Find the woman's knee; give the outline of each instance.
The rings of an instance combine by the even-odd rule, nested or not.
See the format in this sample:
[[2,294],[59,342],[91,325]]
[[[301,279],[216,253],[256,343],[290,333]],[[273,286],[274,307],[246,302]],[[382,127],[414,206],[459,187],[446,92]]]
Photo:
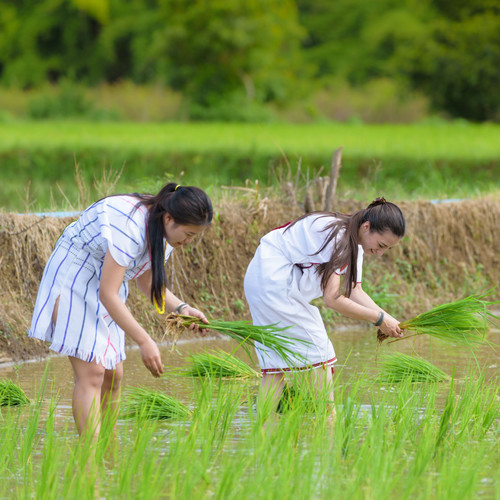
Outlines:
[[75,384],[86,385],[95,388],[100,388],[103,384],[106,370],[103,366],[98,364],[81,360],[73,357],[69,357],[74,372]]
[[103,388],[108,391],[118,391],[121,387],[123,376],[123,363],[118,363],[115,370],[106,370],[104,375]]

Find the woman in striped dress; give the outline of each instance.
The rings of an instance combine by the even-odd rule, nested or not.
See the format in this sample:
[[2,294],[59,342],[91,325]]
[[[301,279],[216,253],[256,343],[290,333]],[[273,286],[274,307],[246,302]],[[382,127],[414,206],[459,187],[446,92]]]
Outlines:
[[144,365],[156,378],[162,374],[163,368],[158,346],[130,312],[125,303],[128,295],[130,280],[135,280],[139,288],[155,305],[160,313],[172,311],[198,317],[207,322],[203,313],[183,302],[167,289],[165,263],[174,248],[188,244],[210,224],[213,214],[211,201],[204,191],[195,187],[187,187],[169,183],[156,195],[131,194],[110,196],[97,201],[83,212],[78,220],[68,226],[59,239],[44,271],[35,304],[29,336],[50,342],[52,350],[68,356],[74,372],[73,415],[80,435],[87,428],[96,434],[100,429],[100,408],[110,405],[116,408],[119,394],[125,356],[125,333],[138,344]]
[[[272,396],[272,405],[277,405],[284,387],[284,377],[286,372],[303,372],[309,374],[312,386],[318,391],[332,381],[333,365],[336,361],[335,351],[326,331],[319,309],[309,302],[322,296],[327,307],[348,317],[371,322],[385,334],[394,337],[402,336],[397,320],[384,311],[363,291],[361,284],[363,255],[368,254],[380,255],[398,243],[405,233],[405,221],[401,210],[395,205],[379,197],[365,209],[350,215],[334,213],[310,213],[265,235],[248,267],[244,282],[245,293],[254,324],[259,325],[276,324],[280,327],[289,327],[284,333],[295,341],[296,359],[284,360],[264,346],[256,343],[256,349],[263,377],[261,395]],[[333,402],[333,394],[329,391],[329,398]],[[341,288],[341,275],[344,281]]]

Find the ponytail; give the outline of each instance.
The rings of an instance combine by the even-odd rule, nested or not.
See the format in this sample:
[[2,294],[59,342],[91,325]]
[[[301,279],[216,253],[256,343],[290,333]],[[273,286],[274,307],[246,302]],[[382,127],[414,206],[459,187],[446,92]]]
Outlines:
[[147,240],[151,258],[152,279],[151,294],[151,300],[159,304],[164,304],[164,291],[167,285],[167,281],[165,269],[165,251],[164,244],[165,232],[163,220],[165,214],[169,214],[176,224],[199,226],[210,224],[214,215],[211,201],[207,194],[199,188],[191,186],[184,186],[174,183],[168,183],[154,196],[135,193],[134,195],[140,199],[143,205],[147,207],[149,211],[147,230]]

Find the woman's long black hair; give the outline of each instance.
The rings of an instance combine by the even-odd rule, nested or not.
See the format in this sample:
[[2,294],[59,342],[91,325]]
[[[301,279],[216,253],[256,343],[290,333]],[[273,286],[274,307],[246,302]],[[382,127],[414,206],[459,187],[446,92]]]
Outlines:
[[182,186],[175,183],[167,183],[156,196],[133,193],[149,211],[147,230],[147,237],[151,258],[152,279],[151,294],[151,301],[155,300],[160,307],[163,302],[164,289],[167,285],[164,256],[164,244],[165,232],[163,219],[165,214],[169,214],[176,224],[198,226],[209,225],[213,217],[213,210],[211,201],[207,194],[199,188],[191,186]]
[[[347,266],[344,278],[344,295],[349,297],[352,290],[352,283],[356,284],[357,280],[358,236],[361,225],[368,220],[370,224],[370,232],[382,233],[387,230],[400,239],[404,236],[406,228],[405,219],[403,213],[395,204],[388,202],[383,198],[377,198],[365,209],[360,210],[351,215],[338,213],[320,212],[314,212],[318,217],[335,216],[336,220],[325,227],[324,231],[329,231],[327,236],[322,246],[314,255],[320,253],[332,240],[336,239],[339,233],[343,232],[333,251],[329,261],[318,265],[316,270],[321,277],[321,285],[323,292],[331,276],[337,269]],[[313,215],[309,213],[304,215],[288,226],[287,230],[300,219]]]

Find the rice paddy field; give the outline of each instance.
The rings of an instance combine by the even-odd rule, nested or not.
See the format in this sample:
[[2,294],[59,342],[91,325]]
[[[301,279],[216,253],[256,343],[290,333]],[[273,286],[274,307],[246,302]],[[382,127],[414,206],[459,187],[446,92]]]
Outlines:
[[[475,352],[423,337],[378,347],[374,329],[343,328],[331,334],[338,356],[334,385],[337,419],[332,423],[327,417],[329,407],[326,398],[311,399],[299,385],[296,403],[274,417],[255,406],[259,378],[197,377],[182,375],[194,356],[211,351],[234,352],[234,342],[210,337],[161,347],[167,373],[160,379],[153,379],[143,367],[138,350],[128,350],[123,384],[127,389],[141,388],[170,396],[189,411],[170,418],[119,417],[115,436],[104,426],[98,445],[78,441],[71,414],[72,373],[67,358],[54,357],[50,360],[0,368],[0,378],[10,378],[26,392],[31,404],[1,408],[0,498],[47,498],[250,499],[298,498],[303,499],[343,498],[354,499],[500,499],[499,395],[498,374],[500,351],[485,345]],[[448,375],[444,381],[381,380],[386,358],[398,353],[408,356],[421,356]],[[487,336],[490,343],[500,344],[500,332],[492,329]],[[241,361],[255,368],[255,361],[242,352],[235,351]],[[121,407],[127,407],[129,395],[125,390]]]
[[[157,499],[417,499],[500,499],[500,329],[491,325],[484,342],[451,344],[438,335],[420,334],[397,342],[379,341],[376,329],[339,324],[329,311],[323,311],[338,358],[334,380],[336,420],[330,418],[332,404],[325,393],[312,397],[307,387],[292,378],[280,414],[256,403],[260,379],[253,351],[236,350],[235,340],[208,337],[161,344],[165,375],[155,380],[143,366],[137,349],[129,348],[125,365],[121,411],[113,433],[114,415],[107,415],[97,444],[78,439],[72,416],[72,372],[67,358],[53,357],[39,361],[0,363],[0,498]],[[169,179],[204,187],[218,205],[223,186],[248,187],[252,199],[235,214],[246,225],[234,226],[228,214],[218,220],[208,250],[197,247],[176,261],[177,270],[187,269],[186,261],[198,259],[197,278],[179,273],[183,290],[215,316],[242,319],[247,313],[242,299],[240,270],[228,256],[238,255],[243,262],[263,224],[275,228],[274,215],[284,218],[258,186],[280,185],[276,198],[283,198],[283,183],[291,183],[300,194],[316,177],[328,174],[333,151],[342,145],[342,167],[337,191],[339,199],[368,200],[380,195],[406,204],[417,233],[394,262],[388,275],[369,267],[366,278],[372,278],[374,297],[406,318],[413,309],[471,293],[471,286],[487,290],[495,286],[497,212],[492,209],[500,191],[500,126],[434,122],[411,125],[376,125],[321,123],[311,125],[158,123],[0,122],[0,212],[25,212],[81,209],[96,198],[114,192],[147,191]],[[0,324],[0,348],[20,338],[45,257],[61,229],[56,223],[42,230],[30,221],[22,224],[4,217],[4,241],[11,240],[0,260],[4,272]],[[462,204],[430,205],[420,212],[409,205],[415,200],[479,198]],[[7,351],[20,357],[25,346],[18,348]],[[473,215],[471,227],[460,222]],[[442,260],[428,255],[429,246]],[[141,321],[152,321],[145,310]],[[142,313],[143,302],[134,303]]]
[[35,122],[13,121],[0,124],[0,152],[1,172],[0,197],[2,209],[19,211],[75,208],[75,200],[82,198],[75,180],[75,164],[79,167],[81,176],[88,185],[94,185],[88,197],[93,199],[103,193],[103,185],[120,172],[115,187],[118,192],[150,189],[152,180],[168,178],[202,186],[214,195],[222,185],[241,186],[247,181],[273,185],[289,176],[303,184],[310,178],[329,173],[333,150],[343,146],[341,174],[338,187],[339,196],[346,198],[370,199],[381,193],[394,200],[474,197],[498,191],[500,187],[500,126],[493,124],[476,124],[438,121],[404,125],[376,125],[333,123],[300,124],[176,123],[114,123],[58,121]]

